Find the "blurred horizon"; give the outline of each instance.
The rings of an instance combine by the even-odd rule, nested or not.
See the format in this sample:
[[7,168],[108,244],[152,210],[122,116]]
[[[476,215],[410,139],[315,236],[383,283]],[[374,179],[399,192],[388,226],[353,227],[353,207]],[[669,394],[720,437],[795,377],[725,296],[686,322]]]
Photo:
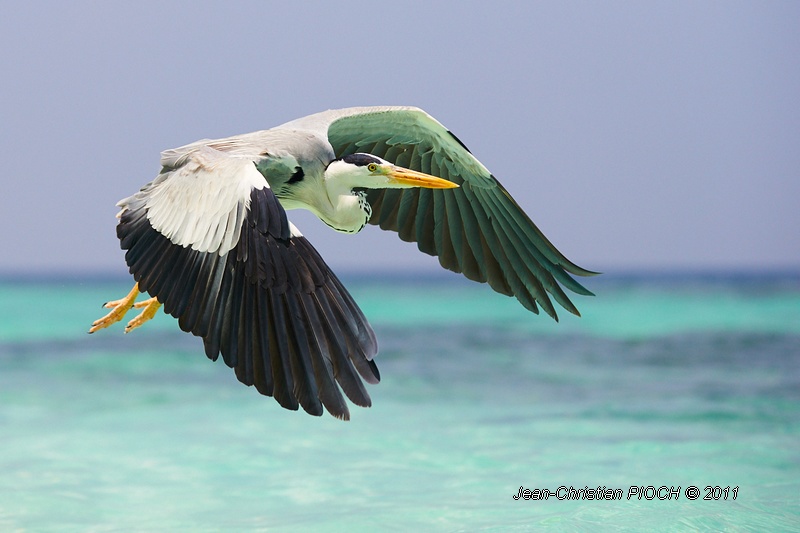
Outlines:
[[[666,280],[670,281],[691,280],[721,281],[730,280],[746,281],[748,280],[786,278],[792,279],[800,277],[800,265],[796,266],[752,267],[741,266],[721,267],[676,267],[654,268],[649,267],[612,269],[602,270],[595,276],[587,277],[571,276],[587,288],[594,283],[645,280],[651,281]],[[345,267],[332,270],[344,282],[362,281],[388,281],[395,280],[401,283],[419,282],[424,283],[452,281],[456,283],[473,284],[479,286],[486,285],[488,291],[493,291],[485,282],[474,282],[457,273],[441,268],[414,267],[409,269],[382,269],[378,272],[373,270]],[[104,282],[133,281],[133,277],[125,270],[112,269],[94,270],[43,270],[27,271],[19,269],[0,270],[0,282],[37,282],[80,282],[91,281]]]

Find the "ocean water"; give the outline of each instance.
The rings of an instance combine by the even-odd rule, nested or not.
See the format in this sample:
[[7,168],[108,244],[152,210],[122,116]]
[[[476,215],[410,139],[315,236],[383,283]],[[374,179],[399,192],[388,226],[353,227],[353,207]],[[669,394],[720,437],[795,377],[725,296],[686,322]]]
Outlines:
[[[382,382],[369,388],[374,404],[369,410],[351,406],[351,422],[283,410],[275,401],[239,384],[229,368],[205,358],[200,340],[179,331],[174,320],[163,314],[141,329],[125,336],[121,325],[87,336],[86,329],[103,312],[99,305],[127,293],[129,280],[6,279],[0,283],[0,531],[521,531],[545,529],[575,531],[783,531],[800,530],[800,275],[714,275],[694,276],[605,276],[588,281],[597,298],[574,298],[584,317],[563,316],[560,323],[528,313],[514,301],[449,275],[422,280],[344,278],[379,335]],[[600,486],[603,499],[587,499]]]

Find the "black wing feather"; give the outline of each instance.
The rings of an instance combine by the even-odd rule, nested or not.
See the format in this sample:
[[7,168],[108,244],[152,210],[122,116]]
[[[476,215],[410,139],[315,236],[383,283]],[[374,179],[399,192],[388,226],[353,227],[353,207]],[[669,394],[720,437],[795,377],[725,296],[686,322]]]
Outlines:
[[228,253],[205,252],[175,244],[150,225],[144,201],[132,200],[121,213],[117,232],[124,249],[130,270],[143,292],[147,292],[165,304],[165,311],[176,317],[181,329],[202,337],[206,354],[213,361],[220,355],[242,383],[255,386],[260,393],[273,396],[284,408],[296,410],[300,405],[310,414],[321,415],[324,407],[335,416],[346,419],[350,414],[339,387],[358,405],[370,405],[369,396],[360,380],[376,383],[380,377],[372,358],[378,350],[373,332],[357,305],[305,237],[292,234],[285,212],[269,187],[251,190],[250,208],[244,217],[238,243]]

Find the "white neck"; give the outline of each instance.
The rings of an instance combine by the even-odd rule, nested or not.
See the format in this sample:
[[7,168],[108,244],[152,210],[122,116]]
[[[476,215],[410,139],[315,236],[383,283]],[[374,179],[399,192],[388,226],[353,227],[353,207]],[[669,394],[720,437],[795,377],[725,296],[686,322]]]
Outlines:
[[341,166],[335,161],[329,165],[324,174],[322,182],[324,186],[314,189],[315,201],[306,202],[305,207],[313,212],[324,222],[337,231],[348,233],[357,233],[365,226],[371,214],[371,209],[363,193],[357,194],[352,191],[355,186],[352,177],[352,165]]

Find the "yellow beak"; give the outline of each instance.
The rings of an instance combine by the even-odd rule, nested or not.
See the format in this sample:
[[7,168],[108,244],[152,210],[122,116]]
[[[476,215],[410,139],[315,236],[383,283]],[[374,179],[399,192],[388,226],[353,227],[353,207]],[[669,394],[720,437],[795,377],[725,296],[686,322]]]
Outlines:
[[389,179],[392,183],[404,185],[410,187],[418,187],[436,189],[441,189],[456,188],[460,186],[454,182],[423,173],[397,166],[392,166],[386,174]]

